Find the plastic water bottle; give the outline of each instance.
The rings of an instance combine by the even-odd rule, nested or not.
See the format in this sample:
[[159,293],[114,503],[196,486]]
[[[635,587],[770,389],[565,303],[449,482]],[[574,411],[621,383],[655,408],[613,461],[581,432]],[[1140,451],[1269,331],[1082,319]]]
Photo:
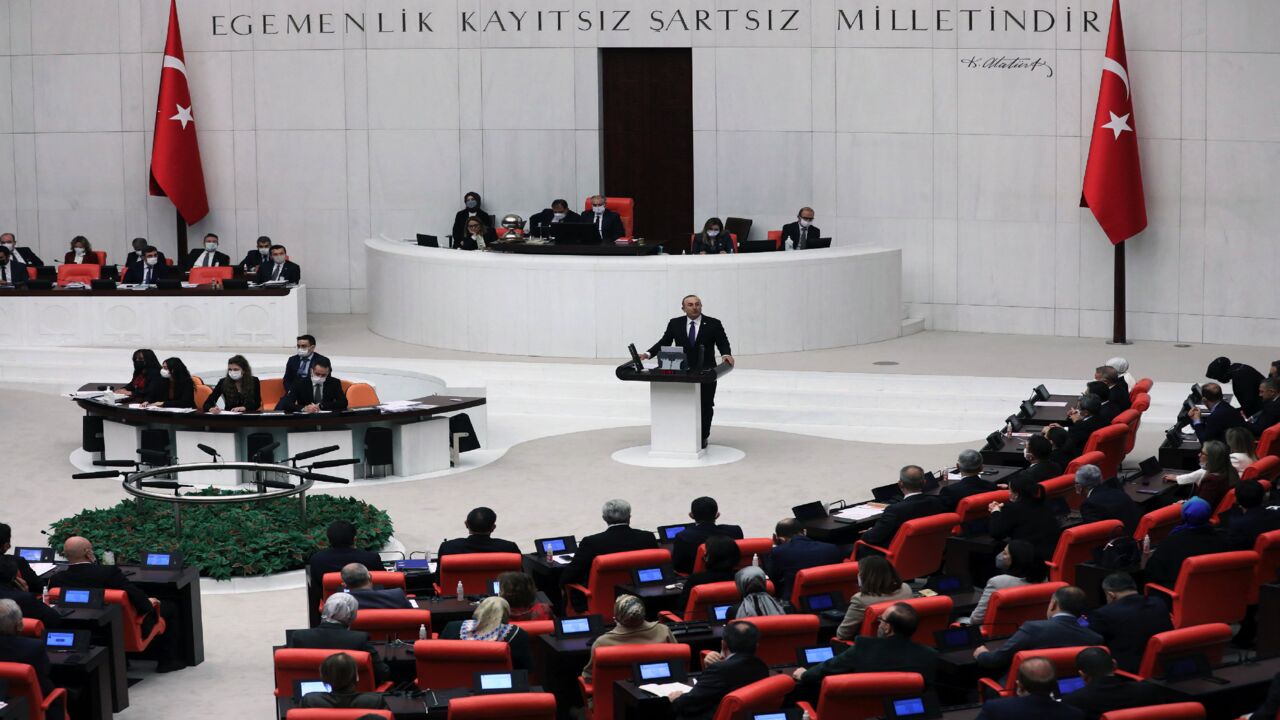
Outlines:
[[114,552],[110,550],[106,550],[103,554],[103,565],[112,566],[116,564],[115,560],[115,556]]
[[46,606],[50,605],[50,591],[47,585],[42,588],[42,601]]
[[1151,551],[1151,542],[1149,534],[1145,534],[1142,541],[1142,552],[1145,554],[1149,554]]
[[464,601],[465,597],[463,584],[461,580],[459,580],[456,587],[456,600],[460,602]]
[[418,633],[418,640],[428,640],[428,632],[425,624],[421,624]]
[[760,566],[760,562],[758,553],[753,553],[753,555],[751,563],[752,567],[758,568]]

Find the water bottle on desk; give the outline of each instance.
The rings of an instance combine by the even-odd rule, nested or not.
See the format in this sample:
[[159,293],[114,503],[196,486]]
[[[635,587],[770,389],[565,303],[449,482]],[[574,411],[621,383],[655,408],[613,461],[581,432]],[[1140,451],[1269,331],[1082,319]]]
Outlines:
[[428,640],[428,632],[425,624],[421,624],[418,633],[418,640]]
[[116,564],[115,560],[115,556],[114,552],[110,550],[106,550],[103,554],[102,564],[108,566],[113,566]]
[[465,600],[463,581],[459,580],[456,587],[456,600],[461,602]]
[[754,553],[751,562],[751,566],[755,568],[759,568],[760,564],[759,555],[758,553]]

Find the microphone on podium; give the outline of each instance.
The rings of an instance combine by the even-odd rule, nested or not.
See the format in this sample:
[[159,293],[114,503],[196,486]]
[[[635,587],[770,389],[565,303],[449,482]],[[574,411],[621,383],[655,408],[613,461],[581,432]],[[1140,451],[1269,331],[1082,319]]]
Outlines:
[[201,443],[197,443],[197,448],[214,458],[216,460],[221,457],[219,452],[215,449],[210,446]]

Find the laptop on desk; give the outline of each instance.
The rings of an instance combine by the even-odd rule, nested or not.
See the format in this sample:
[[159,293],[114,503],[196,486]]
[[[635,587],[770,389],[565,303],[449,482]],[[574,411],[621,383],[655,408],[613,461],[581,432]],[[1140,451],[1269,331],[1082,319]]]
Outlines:
[[800,522],[819,520],[830,516],[826,506],[822,501],[814,501],[796,506],[792,507],[792,514]]
[[91,632],[80,630],[48,630],[45,637],[46,650],[50,652],[81,654],[88,651],[91,639]]
[[819,249],[830,248],[833,239],[829,237],[812,239],[811,239],[806,242],[804,249]]
[[679,533],[685,530],[693,527],[694,523],[686,523],[674,525],[659,526],[657,530],[659,538],[659,542],[665,543],[672,542]]
[[593,223],[570,223],[563,222],[551,224],[547,233],[556,245],[601,245],[602,240]]
[[439,248],[438,238],[437,236],[424,234],[416,234],[416,241],[418,246],[425,247]]

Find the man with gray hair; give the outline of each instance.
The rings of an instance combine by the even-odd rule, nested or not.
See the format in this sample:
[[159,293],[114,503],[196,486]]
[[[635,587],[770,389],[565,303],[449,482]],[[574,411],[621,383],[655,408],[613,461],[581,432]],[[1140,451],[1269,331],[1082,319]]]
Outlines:
[[[605,502],[602,508],[602,518],[607,526],[603,532],[584,537],[579,543],[573,559],[561,574],[561,585],[585,584],[588,580],[591,567],[596,557],[614,553],[657,548],[655,533],[630,528],[631,506],[626,500],[612,499]],[[586,599],[576,594],[572,596],[575,604]],[[613,589],[605,589],[611,593]]]
[[368,651],[373,659],[376,679],[379,684],[389,678],[389,668],[386,663],[378,660],[367,632],[351,630],[350,626],[357,616],[358,601],[349,594],[340,592],[332,595],[325,601],[321,614],[321,621],[316,628],[286,630],[287,647],[295,648]]
[[1080,508],[1082,519],[1087,523],[1113,519],[1119,520],[1124,523],[1127,533],[1133,533],[1143,513],[1139,505],[1131,499],[1125,491],[1111,483],[1104,481],[1100,468],[1095,465],[1084,465],[1077,470],[1075,480],[1075,489],[1077,493],[1086,497]]
[[943,487],[939,493],[939,498],[944,507],[944,512],[954,512],[962,498],[969,496],[998,490],[997,485],[982,478],[983,464],[982,456],[978,451],[971,449],[966,449],[959,454],[957,461],[957,469],[962,476],[959,480],[951,482]]
[[603,244],[611,244],[626,234],[625,227],[619,214],[607,208],[607,198],[602,195],[594,195],[591,199],[591,214],[584,217],[583,220],[595,226],[596,232]]
[[[946,510],[937,496],[924,494],[924,470],[916,465],[908,465],[901,468],[898,486],[903,495],[902,499],[887,506],[871,528],[863,533],[860,539],[865,543],[885,548],[891,543],[899,528],[907,521],[946,512]],[[857,550],[858,558],[880,553],[864,545],[858,545]]]
[[20,636],[23,618],[21,610],[14,601],[7,599],[0,599],[0,662],[25,664],[33,667],[44,695],[50,694],[55,689],[50,679],[49,662],[42,640]]
[[357,600],[359,609],[409,609],[413,607],[410,603],[404,590],[400,588],[374,589],[370,571],[361,563],[350,563],[342,568],[341,573],[342,582],[347,589],[349,595]]

